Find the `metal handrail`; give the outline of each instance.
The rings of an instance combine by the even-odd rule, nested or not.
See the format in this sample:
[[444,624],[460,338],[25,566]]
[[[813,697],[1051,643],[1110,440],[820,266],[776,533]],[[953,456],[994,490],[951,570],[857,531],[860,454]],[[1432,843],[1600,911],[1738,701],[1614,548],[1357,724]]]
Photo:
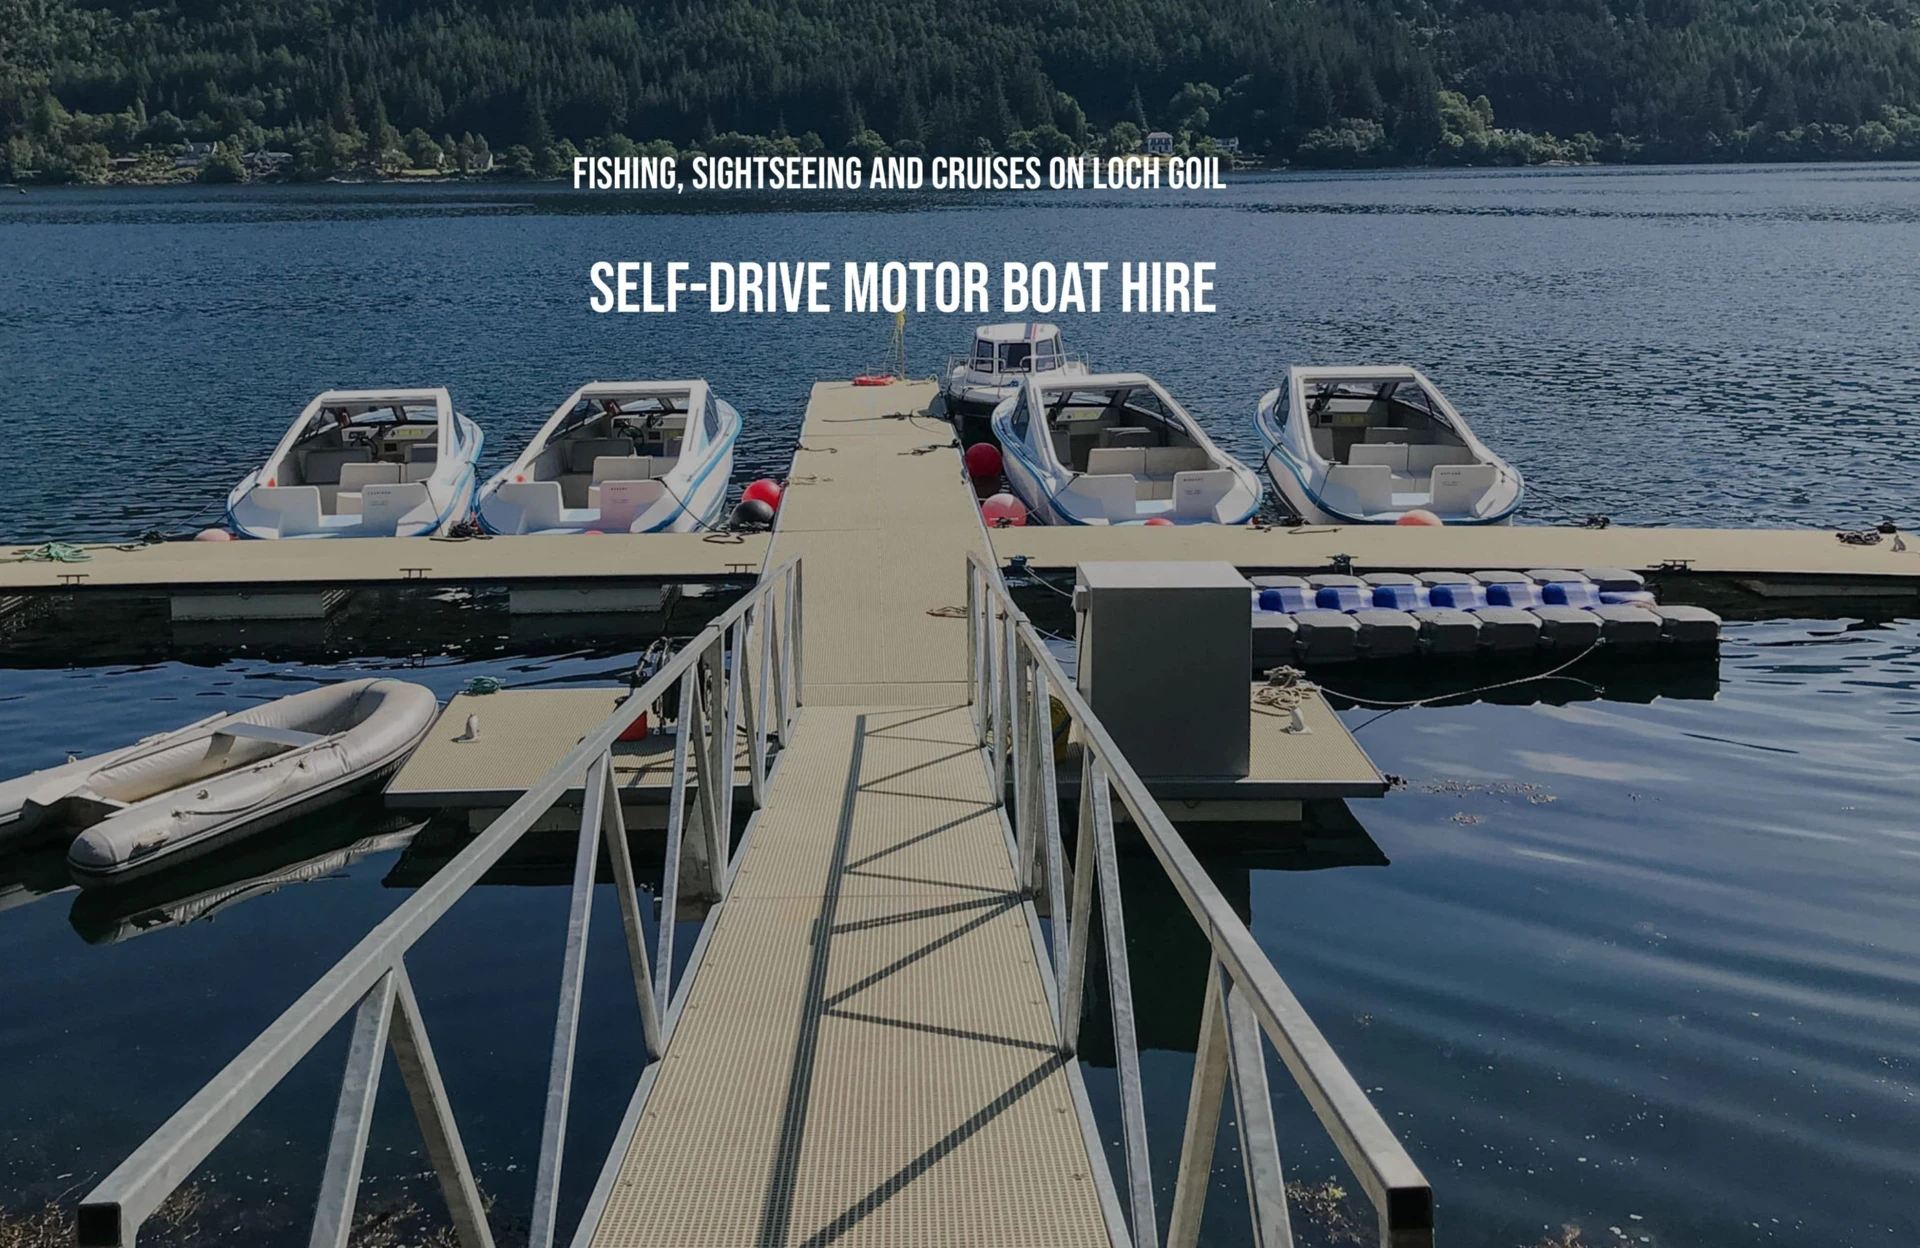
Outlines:
[[[366,936],[82,1200],[76,1237],[81,1248],[131,1248],[140,1226],[340,1020],[355,1014],[348,1056],[311,1236],[310,1248],[346,1248],[384,1055],[392,1047],[462,1248],[493,1248],[486,1207],[464,1150],[406,969],[405,953],[586,774],[529,1242],[530,1248],[553,1245],[595,870],[602,841],[611,858],[648,1057],[659,1059],[672,1035],[691,967],[676,986],[672,975],[675,910],[683,882],[717,904],[708,914],[709,931],[739,861],[728,857],[739,732],[744,725],[750,801],[763,803],[772,758],[789,743],[801,696],[801,567],[796,557],[765,573],[757,585],[681,649],[453,859]],[[613,769],[612,745],[648,708],[677,687],[679,708],[668,810],[668,837],[656,950],[650,960]]]
[[[1190,1248],[1197,1242],[1223,1096],[1233,1094],[1248,1192],[1252,1243],[1291,1246],[1292,1238],[1261,1035],[1270,1041],[1377,1211],[1381,1248],[1431,1248],[1433,1231],[1431,1187],[1124,757],[986,558],[968,553],[969,689],[975,725],[998,801],[1012,788],[1007,816],[1013,831],[1017,883],[1049,906],[1056,1028],[1063,1053],[1076,1049],[1096,890],[1113,1016],[1125,1174],[1120,1190],[1135,1246],[1153,1248],[1158,1240],[1112,812],[1115,793],[1211,947],[1197,1052],[1166,1243],[1169,1248]],[[1054,699],[1064,708],[1083,751],[1076,844],[1069,877],[1059,822],[1050,706]],[[1036,953],[1050,961],[1036,934]]]

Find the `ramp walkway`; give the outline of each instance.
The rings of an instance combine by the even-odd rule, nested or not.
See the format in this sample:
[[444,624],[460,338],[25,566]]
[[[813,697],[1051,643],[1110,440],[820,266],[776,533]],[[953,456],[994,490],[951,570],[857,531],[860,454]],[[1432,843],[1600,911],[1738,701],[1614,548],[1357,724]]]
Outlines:
[[792,747],[776,773],[657,1080],[591,1242],[599,1248],[633,1245],[1100,1244],[1110,1243],[1074,1099],[967,701],[966,621],[927,612],[966,601],[966,553],[986,546],[958,480],[958,449],[925,450],[953,439],[938,422],[890,415],[925,408],[931,387],[815,387],[772,558],[804,557],[803,711]]
[[[932,387],[819,384],[813,393],[778,531],[758,582],[581,736],[588,696],[472,710],[499,731],[424,754],[410,792],[492,796],[495,782],[526,790],[346,954],[80,1202],[77,1239],[82,1248],[131,1248],[143,1223],[336,1026],[351,1032],[309,1243],[315,1248],[349,1248],[382,1073],[391,1052],[462,1248],[494,1248],[493,1222],[518,1223],[519,1211],[494,1212],[467,1155],[406,965],[413,946],[533,829],[580,812],[541,1141],[525,1241],[530,1248],[885,1245],[1196,1248],[1229,1103],[1251,1244],[1293,1242],[1267,1076],[1282,1067],[1343,1156],[1378,1218],[1379,1248],[1432,1248],[1432,1190],[1089,707],[1004,584],[964,482],[951,429],[921,414]],[[1148,850],[1125,867],[1162,873],[1210,949],[1191,1086],[1178,1140],[1148,1130],[1115,825],[1126,817]],[[607,891],[617,906],[642,1034],[637,1085],[578,1223],[560,1208],[593,905]],[[1077,1054],[1081,1019],[1094,993],[1110,1014],[1118,1129],[1095,1119]],[[658,895],[642,899],[624,813],[636,791],[665,778],[665,847]],[[1061,829],[1056,713],[1065,713],[1077,759],[1077,827]],[[676,954],[676,916],[685,900],[711,904],[692,949]],[[656,707],[663,744],[621,742]],[[1178,1156],[1170,1200],[1152,1152]],[[736,800],[755,810],[734,847]]]

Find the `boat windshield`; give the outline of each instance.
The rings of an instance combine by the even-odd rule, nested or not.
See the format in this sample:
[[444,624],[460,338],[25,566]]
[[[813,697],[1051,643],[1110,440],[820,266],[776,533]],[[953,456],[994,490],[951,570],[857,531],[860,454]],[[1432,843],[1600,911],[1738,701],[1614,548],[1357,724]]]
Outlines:
[[1005,372],[1024,372],[1032,370],[1033,344],[1024,342],[999,343],[998,354],[998,370]]

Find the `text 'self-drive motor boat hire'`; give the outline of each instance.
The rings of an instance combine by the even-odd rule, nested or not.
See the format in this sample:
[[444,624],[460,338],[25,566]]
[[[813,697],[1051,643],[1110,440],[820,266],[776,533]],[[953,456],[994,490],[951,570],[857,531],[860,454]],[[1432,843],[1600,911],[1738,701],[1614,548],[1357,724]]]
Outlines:
[[1083,360],[1065,354],[1058,327],[1052,324],[1006,323],[978,327],[970,355],[950,358],[941,390],[949,416],[985,419],[1005,400],[1018,394],[1021,383],[1030,376],[1084,377],[1088,370]]
[[715,398],[703,380],[595,383],[582,387],[562,404],[517,459],[485,484],[479,502],[480,522],[488,531],[501,534],[584,532],[685,532],[722,523],[734,449],[743,423],[737,410]]
[[277,699],[242,712],[217,715],[110,753],[79,759],[0,784],[0,846],[71,835],[68,863],[77,880],[89,884],[129,878],[162,865],[189,859],[375,783],[398,768],[429,731],[439,710],[433,692],[418,684],[378,678],[338,683]]
[[1256,427],[1268,449],[1264,463],[1277,490],[1303,520],[1320,524],[1393,524],[1408,511],[1425,509],[1447,524],[1507,524],[1523,498],[1522,476],[1480,441],[1459,414],[1422,373],[1407,367],[1292,368],[1283,386],[1264,395],[1257,408]]
[[263,467],[245,477],[228,497],[227,524],[237,536],[259,538],[441,536],[470,516],[483,434],[472,421],[456,412],[445,388],[324,392],[314,399],[293,423]]
[[1176,524],[1241,524],[1253,517],[1262,495],[1257,475],[1219,449],[1162,387],[1142,374],[1100,374],[1071,379],[1028,378],[1021,393],[1001,404],[991,419],[1003,452],[1003,469],[1011,488],[1035,518],[1054,524],[1127,524],[1157,519]]

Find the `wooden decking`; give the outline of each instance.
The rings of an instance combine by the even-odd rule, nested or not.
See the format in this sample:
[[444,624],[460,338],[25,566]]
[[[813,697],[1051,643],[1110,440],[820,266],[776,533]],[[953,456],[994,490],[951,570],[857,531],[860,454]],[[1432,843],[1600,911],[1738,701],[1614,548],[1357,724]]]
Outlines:
[[1057,1053],[1046,993],[965,699],[965,620],[929,613],[964,602],[964,552],[985,547],[944,425],[891,415],[925,407],[928,387],[816,386],[772,558],[804,555],[805,704],[795,741],[783,760],[592,1238],[597,1248],[633,1245],[1098,1245],[1109,1240],[1066,1061]]

